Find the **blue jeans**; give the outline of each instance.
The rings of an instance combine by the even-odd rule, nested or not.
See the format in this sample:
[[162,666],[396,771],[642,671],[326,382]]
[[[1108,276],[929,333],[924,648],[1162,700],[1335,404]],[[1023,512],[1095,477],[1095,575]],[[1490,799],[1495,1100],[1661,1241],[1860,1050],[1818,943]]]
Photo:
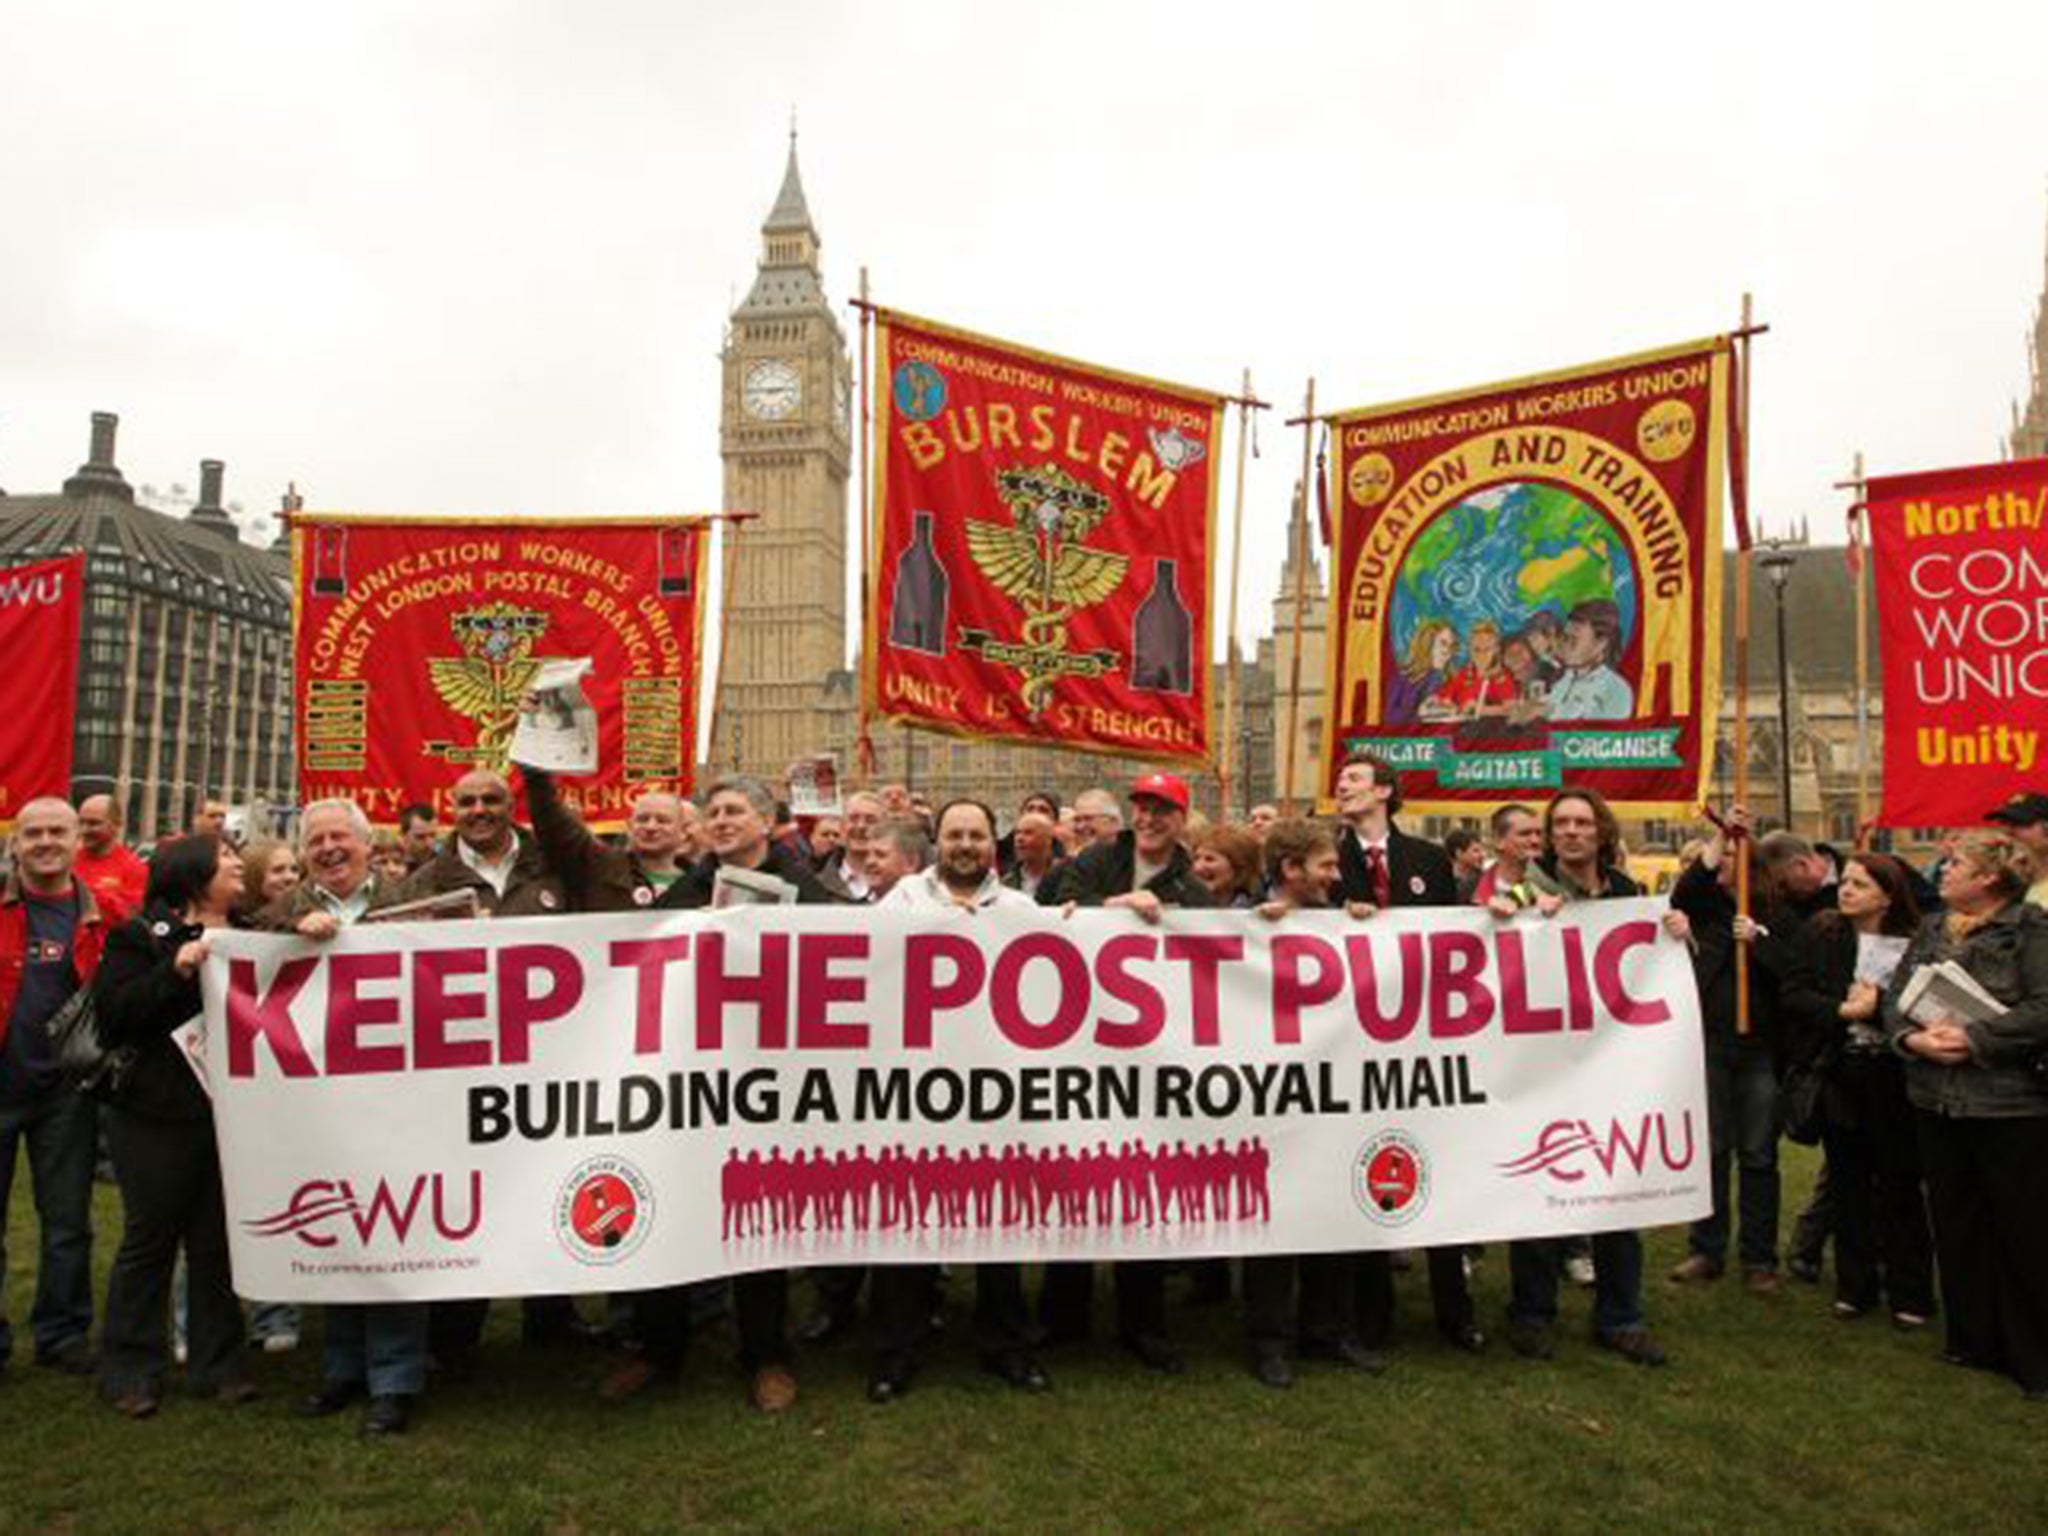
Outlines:
[[[40,1255],[30,1321],[36,1358],[43,1359],[73,1339],[89,1336],[93,1319],[91,1279],[91,1202],[97,1150],[97,1105],[67,1086],[26,1103],[0,1106],[0,1287],[7,1269],[4,1214],[8,1207],[19,1147],[27,1147],[40,1235]],[[0,1362],[12,1352],[12,1333],[0,1294]]]
[[1746,1270],[1776,1270],[1781,1180],[1778,1168],[1778,1083],[1771,1053],[1763,1046],[1744,1043],[1732,1035],[1717,1039],[1711,1032],[1705,1040],[1711,1147],[1710,1172],[1714,1201],[1712,1214],[1692,1225],[1688,1239],[1691,1252],[1723,1265],[1730,1239],[1731,1162],[1738,1172],[1735,1192],[1739,1204],[1738,1257]]
[[428,1310],[426,1303],[387,1303],[372,1305],[329,1305],[325,1312],[324,1379],[329,1386],[363,1384],[372,1396],[415,1395],[424,1389],[428,1362],[427,1325]]
[[[1590,1238],[1596,1278],[1592,1325],[1596,1334],[1605,1335],[1644,1326],[1642,1303],[1643,1248],[1639,1233],[1632,1231],[1594,1233]],[[1569,1239],[1539,1239],[1512,1242],[1509,1246],[1511,1295],[1508,1312],[1511,1321],[1551,1325],[1557,1318],[1560,1274]]]

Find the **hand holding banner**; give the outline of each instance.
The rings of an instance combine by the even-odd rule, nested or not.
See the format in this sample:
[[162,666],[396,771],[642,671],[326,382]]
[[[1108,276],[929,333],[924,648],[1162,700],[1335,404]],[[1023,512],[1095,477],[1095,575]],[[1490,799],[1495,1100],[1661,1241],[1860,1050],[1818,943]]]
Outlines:
[[206,1039],[237,1281],[247,1293],[305,1302],[626,1290],[785,1265],[1187,1256],[1425,1246],[1687,1220],[1708,1210],[1706,1118],[1696,994],[1685,946],[1663,935],[1658,902],[1598,902],[1503,923],[1478,910],[1300,915],[1276,924],[1247,913],[1168,913],[1156,928],[1118,911],[923,914],[810,906],[345,929],[329,943],[225,931],[210,942]]

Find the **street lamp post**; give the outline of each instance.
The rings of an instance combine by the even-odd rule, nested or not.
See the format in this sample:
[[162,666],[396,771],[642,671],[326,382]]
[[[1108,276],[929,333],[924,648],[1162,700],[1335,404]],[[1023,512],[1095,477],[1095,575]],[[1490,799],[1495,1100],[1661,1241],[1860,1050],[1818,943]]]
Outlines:
[[1789,703],[1789,667],[1787,651],[1786,588],[1796,558],[1781,542],[1773,541],[1757,560],[1772,585],[1774,598],[1780,743],[1780,820],[1789,830],[1793,822],[1792,797],[1792,739]]

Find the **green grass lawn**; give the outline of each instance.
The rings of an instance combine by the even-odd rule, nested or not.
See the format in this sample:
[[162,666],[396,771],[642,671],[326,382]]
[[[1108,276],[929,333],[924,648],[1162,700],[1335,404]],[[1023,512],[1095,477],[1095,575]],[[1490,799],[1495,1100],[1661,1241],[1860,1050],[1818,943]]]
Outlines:
[[[1401,1280],[1405,1344],[1388,1375],[1374,1380],[1306,1366],[1292,1392],[1262,1390],[1244,1372],[1229,1310],[1180,1308],[1175,1323],[1192,1365],[1178,1381],[1148,1376],[1108,1346],[1048,1357],[1056,1391],[1025,1399],[977,1373],[956,1325],[907,1399],[878,1410],[863,1400],[865,1350],[853,1341],[808,1356],[797,1409],[771,1422],[747,1408],[725,1339],[704,1340],[678,1393],[611,1408],[592,1396],[609,1357],[596,1349],[524,1350],[517,1342],[517,1307],[501,1305],[475,1380],[433,1391],[408,1438],[366,1446],[351,1415],[314,1424],[292,1413],[316,1373],[316,1353],[251,1358],[267,1397],[237,1411],[172,1396],[157,1420],[131,1425],[97,1403],[81,1382],[29,1366],[25,1324],[33,1266],[33,1221],[22,1176],[11,1212],[7,1303],[18,1333],[15,1360],[0,1382],[0,1531],[181,1532],[779,1530],[1493,1530],[2048,1531],[2048,1409],[2026,1405],[2007,1381],[1938,1364],[1938,1331],[1902,1336],[1877,1317],[1846,1325],[1827,1317],[1828,1291],[1790,1283],[1777,1299],[1749,1298],[1735,1282],[1679,1292],[1660,1278],[1683,1249],[1677,1232],[1653,1236],[1649,1306],[1673,1366],[1645,1372],[1584,1343],[1585,1295],[1567,1296],[1565,1346],[1549,1365],[1514,1358],[1501,1337],[1505,1250],[1491,1250],[1475,1284],[1494,1347],[1477,1362],[1435,1344],[1420,1270]],[[1810,1156],[1790,1148],[1787,1219],[1811,1174]],[[118,1237],[118,1201],[102,1190],[101,1271]]]

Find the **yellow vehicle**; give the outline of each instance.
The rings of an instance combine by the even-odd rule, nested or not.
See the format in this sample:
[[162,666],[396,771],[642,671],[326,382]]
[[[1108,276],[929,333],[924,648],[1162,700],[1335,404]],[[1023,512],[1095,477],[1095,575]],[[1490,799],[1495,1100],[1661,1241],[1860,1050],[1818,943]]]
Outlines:
[[1666,894],[1676,881],[1683,866],[1678,856],[1667,854],[1631,854],[1628,859],[1629,873],[1652,895]]

